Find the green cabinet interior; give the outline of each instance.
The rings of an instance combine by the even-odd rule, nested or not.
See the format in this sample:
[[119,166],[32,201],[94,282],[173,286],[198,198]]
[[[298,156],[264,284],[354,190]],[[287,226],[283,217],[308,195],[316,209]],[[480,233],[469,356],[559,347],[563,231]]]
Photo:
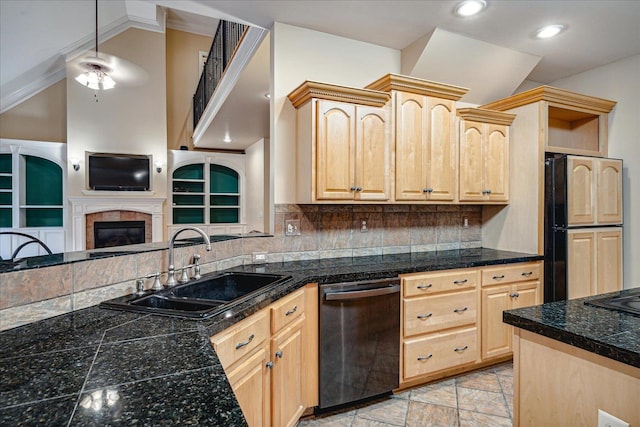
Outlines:
[[46,159],[34,156],[23,155],[25,175],[25,205],[23,218],[25,227],[61,227],[63,224],[62,193],[63,185],[62,168],[55,163]]
[[11,177],[12,169],[12,158],[11,154],[0,154],[0,228],[8,228],[12,227],[12,175]]
[[11,154],[0,154],[0,174],[11,174],[12,172],[12,158]]
[[[175,170],[172,175],[173,180],[172,184],[173,224],[205,224],[205,208],[209,206],[209,223],[238,223],[240,199],[239,190],[239,174],[232,169],[221,165],[213,164],[209,165],[209,174],[208,193],[205,189],[204,163],[185,165]],[[201,194],[187,194],[189,193],[203,193]]]
[[10,208],[0,208],[0,228],[8,228],[12,227],[12,209]]

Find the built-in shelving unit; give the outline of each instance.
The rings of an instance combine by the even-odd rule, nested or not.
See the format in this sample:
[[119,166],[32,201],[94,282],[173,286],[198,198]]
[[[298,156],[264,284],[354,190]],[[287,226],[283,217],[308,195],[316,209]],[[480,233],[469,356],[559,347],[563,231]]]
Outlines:
[[13,183],[12,166],[12,158],[11,154],[5,154],[0,154],[0,228],[7,228],[12,227],[12,187]]

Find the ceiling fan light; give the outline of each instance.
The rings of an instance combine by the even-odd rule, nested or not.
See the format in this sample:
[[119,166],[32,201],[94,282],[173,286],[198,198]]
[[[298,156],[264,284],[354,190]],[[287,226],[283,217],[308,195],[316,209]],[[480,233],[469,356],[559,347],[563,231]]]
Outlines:
[[103,90],[108,90],[114,88],[116,84],[115,85],[115,81],[112,78],[105,74],[102,78],[102,86]]
[[87,86],[88,82],[88,79],[87,74],[89,73],[83,73],[79,75],[74,79],[77,81],[77,82],[84,86]]
[[456,6],[455,10],[455,14],[462,17],[466,17],[474,15],[480,12],[486,8],[486,2],[483,0],[466,0],[461,2]]
[[564,25],[553,24],[555,25],[548,25],[537,30],[535,36],[539,39],[545,39],[553,37],[557,35],[565,29]]

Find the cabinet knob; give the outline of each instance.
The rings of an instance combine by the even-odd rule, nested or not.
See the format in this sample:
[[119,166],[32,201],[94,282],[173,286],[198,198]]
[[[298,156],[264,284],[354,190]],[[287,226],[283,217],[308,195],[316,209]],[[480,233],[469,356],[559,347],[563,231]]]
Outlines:
[[427,191],[428,193],[432,193],[434,191],[433,188],[427,188]]
[[275,354],[276,357],[281,359],[283,356],[283,352],[281,351],[277,351]]
[[272,361],[270,361],[266,363],[265,366],[270,369],[273,368],[273,364],[274,365]]
[[423,188],[422,192],[424,193],[428,193],[428,188]]
[[356,191],[356,187],[355,186],[351,186],[350,189],[350,191]]
[[511,293],[510,296],[511,298],[515,298],[519,297],[519,293],[517,292],[513,292],[515,293]]
[[356,191],[360,192],[364,189],[363,188],[358,186],[357,188],[356,186]]
[[425,356],[418,356],[417,359],[418,361],[422,361],[427,360],[433,357],[433,354],[429,354]]

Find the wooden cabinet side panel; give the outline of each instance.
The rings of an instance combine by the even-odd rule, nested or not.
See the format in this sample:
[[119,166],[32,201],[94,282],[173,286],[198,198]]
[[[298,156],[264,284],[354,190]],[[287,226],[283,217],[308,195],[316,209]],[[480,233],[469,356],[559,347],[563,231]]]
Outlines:
[[390,150],[391,144],[389,116],[389,111],[385,108],[380,108],[357,106],[356,111],[356,153],[355,166],[356,186],[362,189],[355,192],[356,200],[372,200],[385,201],[390,198],[390,161],[391,155]]
[[499,125],[486,125],[487,133],[485,143],[483,171],[484,169],[484,183],[486,190],[491,191],[488,198],[492,201],[509,201],[509,142],[508,127]]
[[589,158],[569,156],[567,162],[567,192],[568,196],[567,205],[567,219],[569,225],[589,225],[595,223],[595,180],[596,176],[594,160]]
[[596,294],[622,290],[623,281],[622,254],[623,249],[622,242],[622,229],[617,229],[609,231],[596,231],[596,271],[597,277]]
[[425,169],[426,177],[425,186],[430,189],[428,199],[440,201],[454,201],[457,184],[457,158],[455,124],[455,101],[445,100],[429,97],[427,100],[428,124],[428,138],[426,146],[427,159]]
[[319,313],[318,308],[318,285],[314,283],[306,285],[304,289],[305,295],[305,314],[306,320],[304,325],[303,334],[304,345],[303,352],[303,360],[304,374],[303,378],[304,406],[310,408],[319,405],[319,371],[319,347],[318,336],[319,332],[318,317]]
[[350,187],[355,186],[355,173],[354,169],[355,161],[355,105],[324,100],[317,103],[318,109],[316,151],[316,199],[321,200],[353,200],[353,192]]
[[427,199],[423,190],[425,187],[425,179],[423,170],[426,157],[426,108],[426,97],[408,93],[396,92],[396,117],[395,124],[396,138],[395,195],[397,200],[415,200],[419,201]]
[[568,299],[574,299],[595,294],[596,283],[595,266],[595,233],[592,231],[588,232],[578,231],[567,231],[567,295]]
[[597,162],[597,220],[598,224],[621,224],[623,219],[622,188],[622,161],[614,159],[599,159]]
[[479,201],[484,198],[483,169],[483,124],[471,121],[461,121],[460,140],[459,183],[459,201]]

